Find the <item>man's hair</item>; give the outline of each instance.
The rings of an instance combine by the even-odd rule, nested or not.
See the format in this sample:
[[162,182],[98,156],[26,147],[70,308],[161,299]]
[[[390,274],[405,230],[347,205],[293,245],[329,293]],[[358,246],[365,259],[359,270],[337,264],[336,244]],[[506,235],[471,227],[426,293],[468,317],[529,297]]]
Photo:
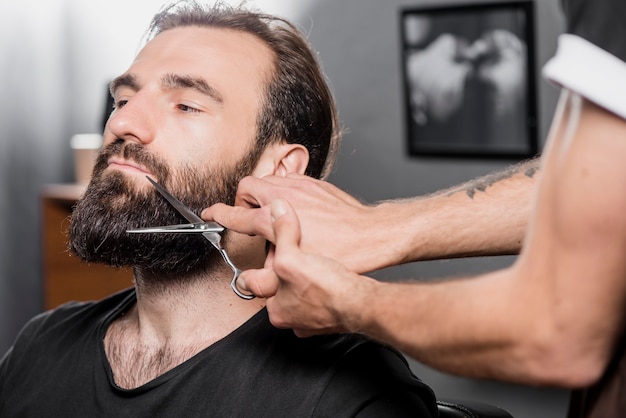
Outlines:
[[182,0],[166,6],[153,18],[146,36],[148,41],[163,31],[178,27],[193,26],[229,29],[248,33],[260,39],[273,51],[275,67],[266,86],[260,113],[257,117],[257,142],[252,151],[260,153],[269,145],[281,141],[305,145],[311,157],[305,173],[311,177],[327,178],[334,164],[341,135],[335,102],[317,58],[308,41],[294,25],[282,18],[220,3],[212,5],[203,5],[193,0]]

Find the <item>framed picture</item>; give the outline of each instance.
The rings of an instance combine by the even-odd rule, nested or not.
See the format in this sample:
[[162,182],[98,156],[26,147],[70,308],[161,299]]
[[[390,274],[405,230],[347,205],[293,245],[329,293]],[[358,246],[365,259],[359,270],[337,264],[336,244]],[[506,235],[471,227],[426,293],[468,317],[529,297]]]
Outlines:
[[401,10],[402,70],[408,153],[413,156],[429,155],[463,157],[525,158],[534,156],[538,152],[535,77],[533,1],[508,1],[506,2],[411,8]]

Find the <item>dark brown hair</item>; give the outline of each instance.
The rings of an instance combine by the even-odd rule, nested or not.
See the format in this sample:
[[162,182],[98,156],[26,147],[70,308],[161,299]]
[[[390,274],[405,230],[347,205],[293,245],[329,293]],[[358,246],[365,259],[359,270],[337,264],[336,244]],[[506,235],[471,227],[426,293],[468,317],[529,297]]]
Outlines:
[[213,5],[203,5],[191,0],[182,0],[166,6],[153,18],[146,37],[148,41],[163,31],[182,26],[202,26],[242,31],[253,35],[265,42],[275,55],[275,66],[266,87],[260,114],[257,118],[257,143],[252,151],[260,153],[270,144],[281,141],[305,145],[311,157],[305,174],[313,177],[327,178],[335,161],[341,134],[335,102],[315,53],[307,40],[293,24],[282,18],[246,9],[242,6],[234,7],[219,2]]

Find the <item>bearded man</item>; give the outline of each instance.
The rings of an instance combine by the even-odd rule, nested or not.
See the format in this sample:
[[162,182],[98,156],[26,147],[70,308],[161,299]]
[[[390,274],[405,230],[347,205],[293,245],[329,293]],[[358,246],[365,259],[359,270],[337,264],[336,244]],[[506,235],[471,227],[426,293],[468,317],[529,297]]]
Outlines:
[[[148,41],[127,70],[110,84],[115,106],[104,131],[104,145],[89,185],[71,217],[71,249],[86,261],[133,267],[136,286],[97,302],[70,303],[30,320],[0,364],[0,416],[88,416],[92,417],[275,416],[436,416],[433,392],[411,373],[405,360],[397,351],[351,334],[298,339],[291,331],[274,328],[269,321],[263,299],[244,300],[230,290],[231,270],[204,237],[188,234],[157,235],[125,233],[129,228],[178,223],[178,216],[145,177],[154,178],[197,213],[215,202],[233,203],[238,181],[245,176],[304,174],[319,178],[328,175],[339,136],[336,112],[331,94],[312,51],[300,33],[286,21],[244,9],[183,3],[163,9],[152,21]],[[235,264],[243,269],[263,267],[266,259],[266,243],[263,238],[228,232],[223,242]]]

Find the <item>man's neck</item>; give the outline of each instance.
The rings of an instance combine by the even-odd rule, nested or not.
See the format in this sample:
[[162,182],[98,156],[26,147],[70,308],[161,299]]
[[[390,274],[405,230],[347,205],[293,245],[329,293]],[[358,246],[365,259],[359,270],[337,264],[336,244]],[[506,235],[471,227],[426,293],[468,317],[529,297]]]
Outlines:
[[219,268],[197,277],[188,277],[170,286],[164,285],[163,282],[136,272],[137,305],[136,310],[138,331],[143,335],[165,341],[176,341],[183,343],[187,340],[199,338],[204,340],[214,334],[219,339],[226,335],[246,321],[264,306],[264,300],[256,299],[251,301],[242,299],[235,294],[230,287],[233,272],[227,266],[219,266]]
[[147,276],[142,272],[136,271],[137,303],[122,316],[116,319],[109,328],[105,337],[105,346],[108,358],[114,373],[116,383],[122,387],[131,388],[140,386],[182,363],[229,334],[248,320],[266,304],[263,299],[244,300],[235,295],[229,285],[233,273],[226,267],[220,269],[199,277],[191,277],[167,287],[162,280]]

